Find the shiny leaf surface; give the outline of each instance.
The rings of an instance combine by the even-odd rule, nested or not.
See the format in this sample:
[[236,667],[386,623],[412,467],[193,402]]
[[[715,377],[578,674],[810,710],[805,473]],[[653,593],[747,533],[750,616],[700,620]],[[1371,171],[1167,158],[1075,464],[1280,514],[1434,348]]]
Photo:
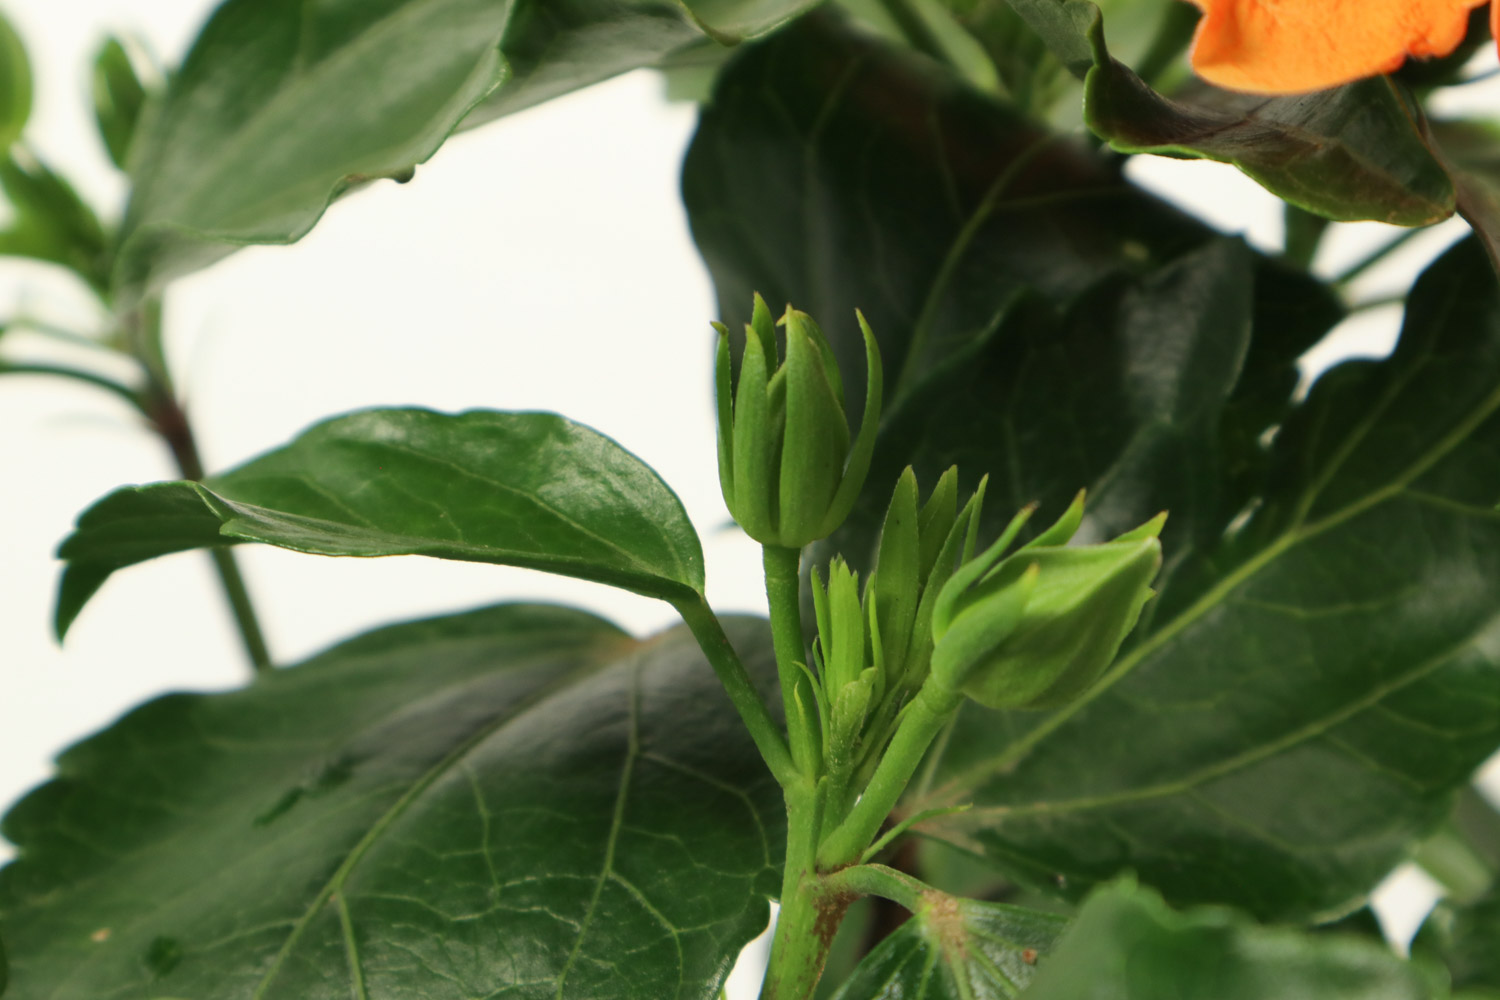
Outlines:
[[318,424],[287,446],[201,484],[171,483],[121,489],[86,511],[59,554],[67,563],[56,613],[61,634],[112,571],[154,557],[191,548],[256,541],[320,555],[369,556],[409,554],[526,567],[606,583],[668,600],[703,590],[702,548],[679,500],[653,471],[609,438],[554,414],[475,411],[453,415],[410,409],[363,411]]
[[[25,797],[4,819],[3,833],[19,847],[18,860],[0,872],[0,928],[12,953],[10,1000],[46,997],[310,1000],[406,996],[443,1000],[489,996],[597,1000],[714,998],[739,948],[764,927],[781,855],[779,794],[691,638],[681,629],[639,642],[583,611],[536,605],[508,605],[377,630],[230,694],[169,694],[63,754],[57,779]],[[731,621],[730,635],[759,678],[767,678],[769,638],[761,621]]]
[[[821,13],[740,54],[725,72],[685,159],[683,190],[695,239],[714,277],[722,317],[732,332],[741,328],[755,290],[773,304],[789,302],[819,318],[845,371],[859,371],[864,361],[853,310],[861,309],[881,342],[888,408],[949,354],[996,327],[1017,292],[1031,286],[1057,301],[1072,298],[1107,274],[1151,266],[1212,238],[1212,231],[1122,180],[1117,164],[1068,139],[1057,137],[905,52],[890,50]],[[872,487],[884,501],[893,479]]]

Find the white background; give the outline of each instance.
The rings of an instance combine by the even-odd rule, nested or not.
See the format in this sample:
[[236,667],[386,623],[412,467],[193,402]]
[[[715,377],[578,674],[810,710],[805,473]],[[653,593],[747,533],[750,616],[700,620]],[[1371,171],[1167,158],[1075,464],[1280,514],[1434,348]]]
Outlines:
[[[166,310],[170,357],[188,398],[209,470],[226,468],[287,440],[314,420],[373,404],[556,410],[602,430],[653,465],[678,492],[705,541],[711,599],[722,610],[764,611],[756,548],[726,525],[715,473],[709,374],[714,308],[710,285],[689,237],[677,189],[680,160],[694,124],[694,108],[664,103],[659,78],[642,71],[452,139],[405,187],[383,182],[334,206],[310,236],[292,248],[251,248],[173,286]],[[62,649],[49,634],[56,547],[77,512],[118,485],[176,477],[166,454],[123,405],[90,389],[36,378],[6,378],[0,389],[0,805],[47,777],[55,753],[146,699],[170,689],[217,690],[242,683],[248,670],[207,560],[197,553],[167,558],[124,572],[84,611]],[[586,605],[642,634],[672,624],[667,606],[598,587],[520,571],[417,559],[337,560],[250,547],[238,550],[276,659],[289,662],[375,624],[513,598],[546,598]],[[33,55],[38,97],[27,141],[112,217],[125,191],[95,136],[88,98],[88,61],[106,31],[129,31],[170,62],[179,58],[212,5],[204,0],[11,2],[5,6]],[[1142,159],[1132,168],[1138,178],[1265,249],[1280,247],[1280,203],[1232,170],[1215,164]],[[100,322],[68,282],[45,268],[0,260],[0,317],[26,312],[87,329]],[[1388,350],[1400,314],[1380,309],[1343,329],[1309,361]],[[1361,295],[1401,290],[1420,262],[1463,231],[1461,222],[1425,235],[1360,286]],[[1407,873],[1381,895],[1390,932],[1403,940],[1431,898],[1422,877]],[[1337,229],[1319,264],[1332,274],[1384,233],[1374,224]],[[7,338],[8,357],[33,357],[53,349],[27,337]],[[1496,88],[1469,87],[1462,100],[1495,108]]]

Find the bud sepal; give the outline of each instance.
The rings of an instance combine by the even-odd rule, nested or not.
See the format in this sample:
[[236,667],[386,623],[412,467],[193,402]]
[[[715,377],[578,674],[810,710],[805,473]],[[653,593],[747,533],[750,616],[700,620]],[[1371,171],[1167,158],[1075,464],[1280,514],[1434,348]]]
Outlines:
[[937,598],[932,619],[934,646],[931,670],[935,682],[996,709],[1042,709],[1065,705],[1092,687],[1107,669],[1153,593],[1150,585],[1161,564],[1160,534],[1165,513],[1112,541],[1090,545],[1067,546],[1082,521],[1083,496],[1081,492],[1059,521],[1009,556],[1004,555],[1030,515],[1031,508],[1021,511],[991,548],[953,574]]

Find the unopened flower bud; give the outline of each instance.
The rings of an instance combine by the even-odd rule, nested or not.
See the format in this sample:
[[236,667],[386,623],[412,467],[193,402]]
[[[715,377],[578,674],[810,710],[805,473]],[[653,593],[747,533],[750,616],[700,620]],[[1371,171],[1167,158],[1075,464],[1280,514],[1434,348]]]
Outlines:
[[881,408],[882,375],[878,349],[863,315],[858,317],[866,348],[867,382],[864,416],[853,444],[844,407],[843,384],[833,352],[821,330],[808,315],[789,308],[780,323],[785,329],[786,355],[778,364],[776,327],[763,300],[757,294],[736,384],[732,387],[728,329],[716,323],[720,336],[716,368],[719,425],[718,444],[721,487],[730,513],[750,537],[762,544],[798,549],[831,533],[845,520],[856,499],[868,470]]
[[994,709],[1049,708],[1068,703],[1093,685],[1107,669],[1153,591],[1149,587],[1161,564],[1160,534],[1165,514],[1107,543],[1067,547],[1082,518],[1082,493],[1057,523],[1007,558],[1004,553],[1032,511],[1023,510],[990,549],[958,570],[940,591],[931,620],[935,646],[930,667],[936,681]]

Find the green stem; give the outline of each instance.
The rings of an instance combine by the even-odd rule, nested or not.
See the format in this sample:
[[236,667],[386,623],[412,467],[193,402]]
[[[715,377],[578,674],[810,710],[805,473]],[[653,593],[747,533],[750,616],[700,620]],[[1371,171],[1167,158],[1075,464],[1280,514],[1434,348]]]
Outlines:
[[[182,478],[200,482],[206,474],[188,415],[176,398],[166,364],[161,331],[162,306],[159,298],[152,298],[142,305],[128,329],[131,351],[146,371],[149,384],[143,395],[142,408],[171,453]],[[247,587],[234,555],[229,549],[212,549],[211,557],[249,660],[257,673],[272,669],[272,660]]]
[[1398,293],[1391,295],[1378,297],[1353,303],[1348,306],[1348,315],[1351,316],[1371,310],[1404,304],[1407,299],[1407,293]]
[[833,870],[854,862],[875,839],[882,825],[896,805],[930,745],[959,707],[961,696],[956,692],[940,689],[930,677],[902,715],[897,731],[860,799],[844,820],[825,839],[819,850],[819,864],[825,870]]
[[1283,206],[1285,235],[1282,258],[1303,270],[1310,269],[1330,224],[1328,219],[1288,203]]
[[814,697],[807,675],[798,665],[807,663],[802,631],[800,597],[800,550],[770,545],[763,547],[763,561],[771,627],[792,758],[798,771],[807,776],[815,776],[821,771],[821,752]]
[[0,362],[0,375],[39,375],[61,377],[85,383],[104,390],[122,398],[138,411],[145,413],[145,405],[140,393],[107,377],[83,370],[62,365]]
[[253,667],[257,672],[269,670],[272,666],[271,658],[244,580],[233,554],[228,548],[213,548],[210,553],[239,632],[247,655]]
[[1423,227],[1412,227],[1404,230],[1359,260],[1333,279],[1334,285],[1343,286],[1349,284],[1411,240],[1425,231]]
[[772,774],[783,788],[790,788],[800,780],[800,776],[778,727],[758,693],[716,616],[701,594],[693,598],[672,602],[694,636],[731,700]]
[[862,864],[842,869],[824,878],[825,891],[854,896],[876,896],[893,901],[913,913],[917,912],[924,898],[937,891],[911,875],[888,866],[875,864]]
[[788,839],[779,914],[766,975],[761,992],[761,1000],[809,1000],[814,994],[835,935],[853,895],[828,891],[816,868],[817,841],[821,825],[826,781],[812,787],[806,779],[787,789]]

